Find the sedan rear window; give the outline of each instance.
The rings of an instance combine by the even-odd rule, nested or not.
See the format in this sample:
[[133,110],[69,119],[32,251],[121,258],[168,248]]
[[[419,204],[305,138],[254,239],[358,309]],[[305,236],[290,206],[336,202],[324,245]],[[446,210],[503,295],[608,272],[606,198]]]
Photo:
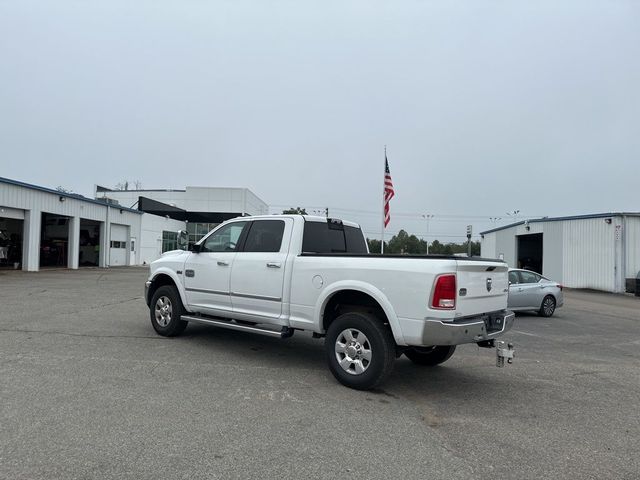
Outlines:
[[541,278],[540,276],[531,272],[521,271],[519,272],[521,277],[522,283],[538,283]]

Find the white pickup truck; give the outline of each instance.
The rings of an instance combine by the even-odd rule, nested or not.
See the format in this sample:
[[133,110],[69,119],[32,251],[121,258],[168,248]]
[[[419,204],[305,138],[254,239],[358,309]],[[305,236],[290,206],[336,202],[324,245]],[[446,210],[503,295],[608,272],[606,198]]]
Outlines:
[[473,343],[488,347],[493,346],[493,340],[511,328],[515,316],[507,309],[508,287],[508,267],[503,261],[447,256],[374,255],[369,253],[363,233],[357,224],[320,217],[296,215],[239,217],[223,223],[189,249],[167,252],[152,263],[145,291],[151,322],[157,333],[164,336],[177,336],[192,322],[286,338],[298,330],[313,332],[314,337],[325,337],[326,356],[331,372],[344,385],[358,389],[370,389],[380,384],[391,371],[396,358],[403,354],[417,364],[436,365],[448,360],[458,344]]

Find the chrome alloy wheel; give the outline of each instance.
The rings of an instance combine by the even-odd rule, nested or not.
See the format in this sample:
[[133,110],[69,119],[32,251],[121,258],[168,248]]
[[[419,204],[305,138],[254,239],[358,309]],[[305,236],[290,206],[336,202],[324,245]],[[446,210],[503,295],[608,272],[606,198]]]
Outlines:
[[555,307],[555,300],[551,297],[549,296],[544,299],[542,307],[543,311],[546,316],[550,316],[554,313]]
[[168,325],[171,320],[172,314],[172,307],[171,300],[166,296],[162,296],[158,298],[155,307],[155,319],[159,326],[164,327]]
[[371,345],[367,337],[360,330],[349,328],[342,331],[338,336],[335,343],[335,353],[338,363],[343,370],[352,375],[358,375],[364,373],[370,365],[372,356]]

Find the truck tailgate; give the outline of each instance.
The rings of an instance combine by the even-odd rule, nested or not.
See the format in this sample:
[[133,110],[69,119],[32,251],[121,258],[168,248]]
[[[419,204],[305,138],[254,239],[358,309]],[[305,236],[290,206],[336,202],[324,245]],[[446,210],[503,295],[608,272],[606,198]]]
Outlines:
[[474,315],[507,309],[508,293],[508,265],[498,260],[494,261],[466,260],[457,260],[457,285],[458,293],[456,305],[456,317]]

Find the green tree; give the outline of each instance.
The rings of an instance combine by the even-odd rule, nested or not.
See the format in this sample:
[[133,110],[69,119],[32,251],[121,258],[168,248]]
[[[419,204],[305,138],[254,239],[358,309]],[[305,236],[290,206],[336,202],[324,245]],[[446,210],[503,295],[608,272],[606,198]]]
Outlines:
[[307,215],[306,209],[304,208],[296,207],[294,208],[286,209],[282,211],[282,214],[296,214]]
[[[380,253],[381,247],[381,241],[377,239],[372,239],[366,238],[369,249],[369,253]],[[386,241],[385,243],[385,251],[386,251],[388,247],[388,243]]]
[[[427,253],[427,242],[412,235],[402,229],[398,234],[393,236],[385,245],[384,253],[389,254],[414,254],[423,255]],[[436,239],[429,244],[429,254],[438,255],[451,255],[459,253],[467,253],[467,242],[459,243],[449,242],[445,244]],[[370,253],[380,253],[380,240],[367,238]],[[480,241],[475,241],[471,243],[471,250],[472,256],[476,256],[480,255]]]
[[443,252],[443,246],[437,239],[432,242],[431,243],[429,247],[429,253],[432,254],[442,254]]

